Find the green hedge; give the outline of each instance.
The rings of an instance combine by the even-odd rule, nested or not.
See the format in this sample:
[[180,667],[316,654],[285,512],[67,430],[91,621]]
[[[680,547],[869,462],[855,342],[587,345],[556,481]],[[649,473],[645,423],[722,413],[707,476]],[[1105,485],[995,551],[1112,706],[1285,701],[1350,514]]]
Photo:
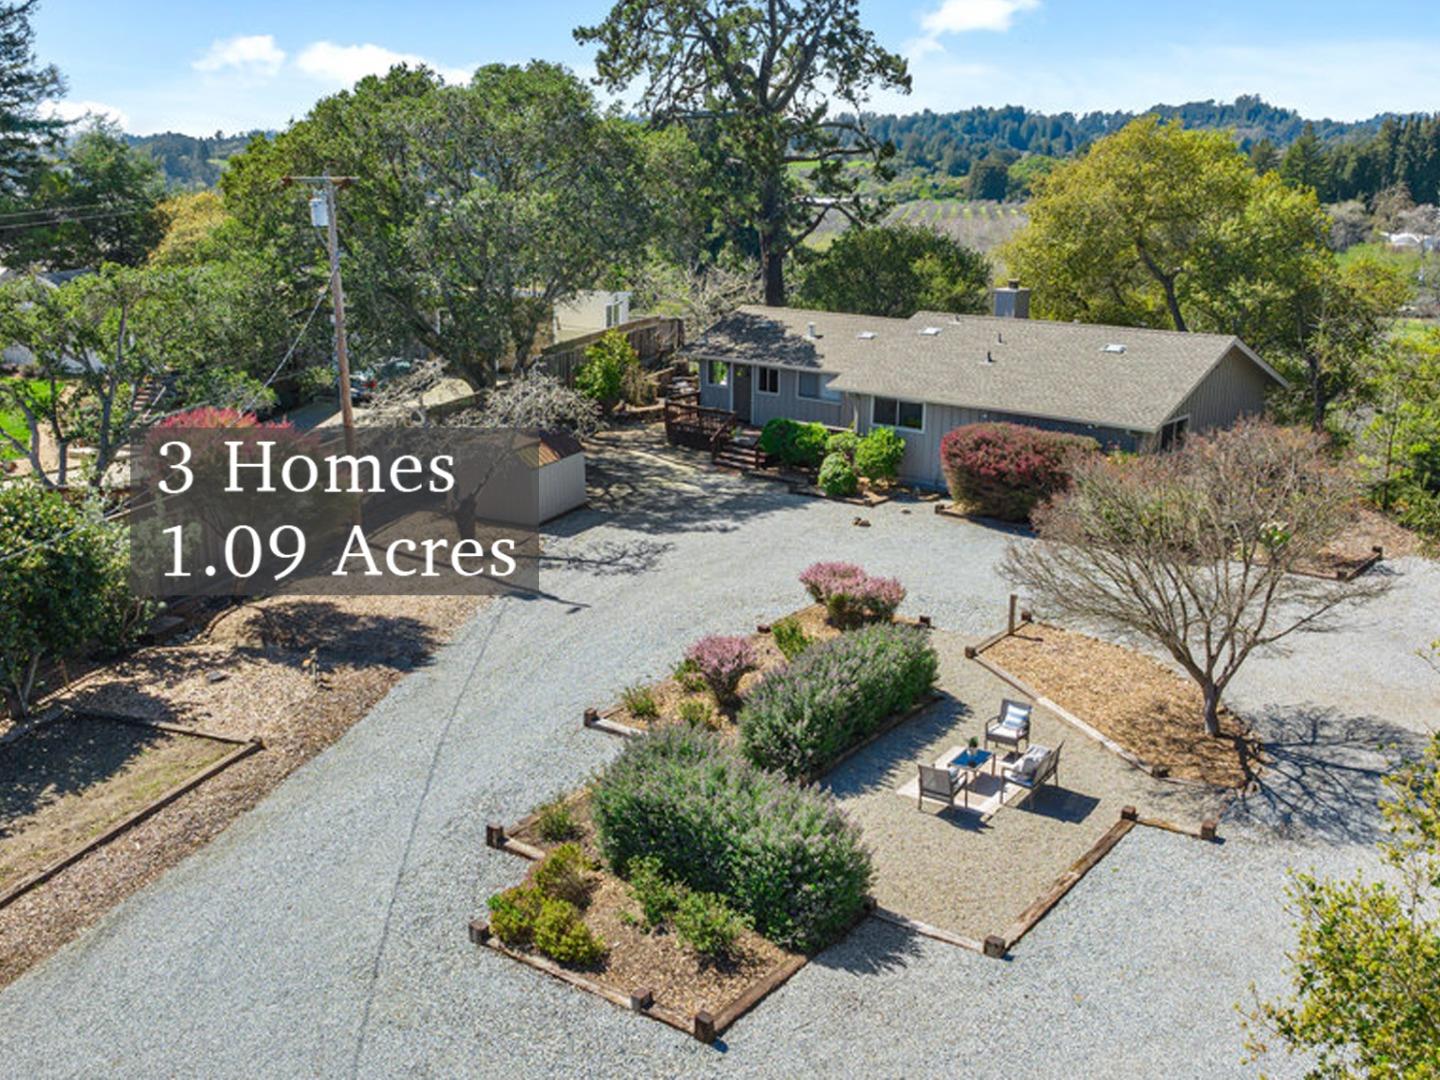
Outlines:
[[743,753],[752,763],[794,779],[813,778],[845,751],[878,729],[887,718],[911,708],[933,688],[939,661],[923,630],[904,626],[876,625],[850,632],[806,650],[795,662],[770,674],[750,694],[738,719]]
[[824,425],[817,423],[805,423],[783,418],[776,418],[767,422],[762,431],[758,446],[766,453],[778,458],[785,465],[800,468],[815,468],[819,466],[825,454],[830,433]]
[[714,735],[677,726],[629,741],[618,759],[603,772],[592,790],[591,805],[601,850],[618,873],[625,876],[634,860],[653,858],[666,875],[697,891],[718,893],[749,916],[758,932],[784,947],[813,951],[834,942],[860,913],[873,876],[869,854],[862,845],[859,831],[826,796],[815,790],[798,788],[740,758]]

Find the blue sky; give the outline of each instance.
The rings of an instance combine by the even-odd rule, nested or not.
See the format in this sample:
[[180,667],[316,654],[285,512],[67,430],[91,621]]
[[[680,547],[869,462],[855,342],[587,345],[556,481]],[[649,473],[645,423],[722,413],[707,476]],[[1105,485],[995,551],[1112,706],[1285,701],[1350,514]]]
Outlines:
[[[862,0],[863,15],[884,44],[911,59],[914,94],[878,98],[876,108],[900,111],[1014,104],[1045,110],[1138,109],[1156,103],[1256,94],[1314,116],[1354,119],[1384,111],[1440,110],[1440,8],[1431,0],[1390,0],[1371,9],[1333,0],[1271,2],[1220,0],[1197,4],[1047,0],[919,0],[896,3]],[[59,65],[71,84],[60,112],[104,111],[139,133],[173,129],[196,134],[277,126],[303,114],[315,100],[401,58],[420,59],[456,78],[480,63],[547,57],[587,74],[591,55],[569,33],[576,24],[599,21],[609,8],[605,0],[532,0],[504,3],[415,0],[408,4],[339,0],[162,3],[156,0],[45,0],[35,19],[39,55]]]

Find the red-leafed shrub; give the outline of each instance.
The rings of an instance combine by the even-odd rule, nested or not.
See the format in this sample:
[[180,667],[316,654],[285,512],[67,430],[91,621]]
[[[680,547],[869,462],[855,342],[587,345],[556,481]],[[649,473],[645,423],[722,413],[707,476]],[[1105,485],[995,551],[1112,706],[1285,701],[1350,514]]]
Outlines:
[[946,433],[941,444],[942,466],[952,497],[977,513],[1007,521],[1027,521],[1037,504],[1067,487],[1072,469],[1078,461],[1099,451],[1094,439],[1008,423],[971,424]]

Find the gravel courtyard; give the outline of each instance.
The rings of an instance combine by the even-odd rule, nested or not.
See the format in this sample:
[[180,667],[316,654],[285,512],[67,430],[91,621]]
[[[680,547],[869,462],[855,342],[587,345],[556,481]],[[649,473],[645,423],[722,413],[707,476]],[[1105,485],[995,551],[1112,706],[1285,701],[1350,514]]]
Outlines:
[[[542,581],[547,597],[490,603],[429,666],[407,677],[362,721],[213,842],[0,994],[0,1056],[6,1075],[151,1077],[787,1075],[1120,1077],[1247,1076],[1234,1003],[1281,988],[1279,965],[1292,933],[1281,909],[1286,866],[1341,872],[1372,865],[1382,743],[1413,744],[1434,720],[1439,683],[1413,652],[1437,634],[1440,570],[1418,560],[1388,565],[1396,590],[1340,633],[1298,641],[1293,656],[1256,661],[1236,689],[1233,704],[1274,738],[1277,761],[1268,786],[1227,813],[1218,847],[1145,828],[1134,831],[1020,944],[1012,961],[998,962],[872,920],[817,959],[710,1048],[469,944],[464,929],[491,892],[520,880],[521,861],[484,848],[485,822],[513,820],[550,794],[574,786],[618,751],[616,740],[580,730],[580,710],[667,670],[681,647],[703,631],[741,632],[798,606],[797,573],[816,558],[850,558],[908,585],[907,611],[972,637],[998,626],[1008,590],[992,568],[1010,537],[898,501],[863,513],[872,527],[853,527],[856,508],[789,495],[780,486],[697,471],[666,457],[627,453],[600,462],[591,509],[563,519]],[[1269,1067],[1280,1077],[1299,1071],[1279,1060]]]
[[[862,828],[878,871],[873,892],[880,906],[979,942],[991,933],[1004,936],[1014,920],[1115,825],[1122,807],[1133,804],[1144,818],[1166,820],[1194,829],[1223,805],[1220,790],[1159,781],[1127,763],[1043,708],[1034,710],[1031,733],[1033,744],[1062,748],[1059,783],[1045,786],[1023,805],[1005,805],[986,820],[962,804],[951,809],[930,801],[918,810],[915,801],[916,762],[932,763],[973,736],[979,738],[1003,697],[1016,695],[1006,683],[963,655],[964,637],[938,629],[931,637],[939,656],[942,700],[856,754],[827,778],[825,784]],[[987,768],[976,803],[995,790]],[[1124,859],[1126,840],[1105,859]],[[901,798],[896,789],[906,783],[911,794]]]

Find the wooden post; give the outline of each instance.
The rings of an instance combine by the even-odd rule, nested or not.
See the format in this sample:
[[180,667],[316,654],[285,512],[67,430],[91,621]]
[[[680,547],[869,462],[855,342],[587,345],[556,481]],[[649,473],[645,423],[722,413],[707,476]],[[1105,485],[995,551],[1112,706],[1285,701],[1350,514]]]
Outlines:
[[928,615],[921,615],[917,617],[917,622],[920,627],[926,629],[931,629],[933,626],[932,616]]
[[1125,805],[1120,812],[1120,820],[1138,821],[1138,811],[1136,807],[1132,805]]
[[986,936],[983,942],[983,954],[988,957],[1000,959],[1004,957],[1007,950],[1005,939],[994,933]]
[[487,922],[483,919],[475,919],[470,922],[468,929],[469,938],[472,943],[478,945],[483,945],[489,936],[489,930]]
[[654,1001],[653,991],[647,987],[639,987],[630,992],[630,1007],[635,1011],[639,1012],[647,1010],[653,1005]]
[[1218,823],[1217,819],[1212,818],[1203,820],[1200,827],[1200,837],[1202,840],[1215,841],[1217,837]]
[[486,824],[486,845],[491,848],[500,849],[504,847],[506,839],[505,829],[503,825]]
[[1016,631],[1018,606],[1018,595],[1013,593],[1009,597],[1008,624],[1008,632],[1013,635]]
[[695,1014],[693,1021],[693,1034],[697,1040],[707,1044],[715,1042],[716,1037],[715,1020],[712,1014],[705,1010],[701,1010]]
[[584,709],[582,720],[582,725],[587,728],[592,727],[599,719],[599,711],[593,707]]

